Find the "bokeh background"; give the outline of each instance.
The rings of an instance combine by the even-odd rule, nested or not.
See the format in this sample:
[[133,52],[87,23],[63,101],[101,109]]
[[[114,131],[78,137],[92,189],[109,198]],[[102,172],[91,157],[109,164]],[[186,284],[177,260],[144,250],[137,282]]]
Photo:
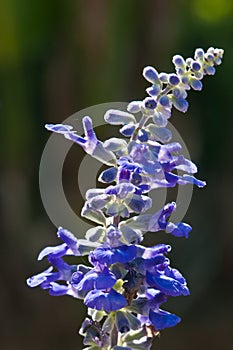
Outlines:
[[[149,243],[161,240],[174,246],[171,256],[173,264],[179,268],[187,278],[192,292],[190,297],[171,300],[164,308],[182,316],[183,321],[179,326],[162,332],[161,338],[155,341],[153,349],[163,350],[171,349],[231,349],[233,319],[232,284],[232,245],[233,241],[232,218],[232,178],[233,124],[232,119],[233,63],[233,0],[149,0],[145,1],[131,0],[91,0],[87,1],[37,0],[0,0],[0,47],[1,183],[0,187],[1,209],[1,227],[0,262],[1,276],[0,299],[0,347],[4,350],[63,350],[82,349],[82,340],[77,331],[85,314],[85,309],[81,302],[68,297],[56,298],[39,289],[29,289],[24,282],[27,277],[40,271],[46,267],[46,262],[36,263],[37,252],[46,245],[57,244],[56,229],[50,221],[41,202],[38,180],[40,158],[49,134],[42,126],[47,122],[58,123],[77,111],[92,105],[113,101],[127,101],[143,98],[146,84],[141,75],[142,68],[148,64],[156,66],[159,71],[173,71],[171,60],[173,54],[179,53],[187,57],[192,55],[195,48],[222,47],[225,51],[224,61],[214,77],[206,77],[202,93],[191,91],[189,97],[190,106],[188,114],[174,113],[172,122],[183,137],[194,161],[200,165],[199,178],[207,180],[208,186],[202,190],[195,189],[191,205],[184,221],[192,223],[193,231],[189,240],[150,236]],[[72,148],[65,163],[64,176],[64,186],[73,208],[79,213],[81,203],[77,191],[77,164],[83,155]],[[83,235],[79,227],[76,234]],[[106,130],[99,137],[104,139]]]

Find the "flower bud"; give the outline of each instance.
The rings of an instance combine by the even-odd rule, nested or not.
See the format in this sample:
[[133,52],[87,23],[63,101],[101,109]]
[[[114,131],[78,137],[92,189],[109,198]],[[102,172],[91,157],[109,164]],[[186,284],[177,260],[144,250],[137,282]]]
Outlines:
[[152,83],[156,83],[158,79],[158,73],[154,67],[148,66],[143,69],[143,75],[145,79]]

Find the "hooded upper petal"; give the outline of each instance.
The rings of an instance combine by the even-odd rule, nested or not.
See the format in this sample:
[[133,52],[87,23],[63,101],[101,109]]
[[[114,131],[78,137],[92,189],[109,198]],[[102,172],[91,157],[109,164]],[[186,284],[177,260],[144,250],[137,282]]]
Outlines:
[[178,316],[162,310],[160,309],[156,310],[158,311],[154,311],[150,310],[149,314],[149,318],[152,323],[156,329],[157,330],[161,330],[165,328],[169,328],[174,326],[178,324],[181,320],[182,319]]
[[101,264],[109,264],[109,265],[113,264],[117,262],[121,263],[125,263],[130,261],[135,257],[137,253],[137,249],[135,245],[121,245],[121,246],[114,248],[107,247],[103,246],[101,246],[97,248],[93,251],[92,255],[95,260]]
[[154,287],[159,290],[163,293],[167,295],[174,296],[179,296],[183,295],[184,296],[189,295],[189,290],[186,284],[184,284],[177,280],[171,277],[169,277],[163,274],[153,274],[149,272],[147,272],[146,276],[146,280],[149,286]]

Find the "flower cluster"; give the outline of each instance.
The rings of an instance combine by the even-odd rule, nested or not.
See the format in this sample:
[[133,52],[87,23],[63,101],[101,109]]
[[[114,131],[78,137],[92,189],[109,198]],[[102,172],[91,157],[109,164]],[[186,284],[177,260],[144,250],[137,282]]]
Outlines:
[[[163,187],[173,187],[190,183],[202,188],[206,183],[193,176],[197,171],[196,165],[179,153],[182,146],[176,142],[171,142],[172,135],[167,125],[173,107],[185,113],[188,107],[187,92],[190,88],[201,91],[202,85],[201,80],[205,74],[215,74],[215,66],[220,64],[224,50],[209,48],[205,54],[201,48],[195,51],[194,59],[185,59],[178,55],[173,57],[176,74],[159,73],[152,67],[146,67],[143,71],[143,77],[152,84],[146,91],[149,96],[142,101],[130,102],[126,111],[108,110],[104,116],[105,121],[113,125],[120,125],[120,132],[125,138],[112,138],[102,142],[96,137],[90,117],[83,117],[84,136],[79,136],[70,125],[56,124],[47,124],[46,129],[61,134],[66,138],[78,144],[90,155],[109,167],[99,175],[99,181],[107,184],[107,188],[89,189],[86,194],[86,200],[81,215],[95,223],[95,226],[87,231],[84,239],[77,239],[69,230],[59,227],[57,234],[62,243],[57,246],[44,248],[39,255],[38,261],[46,257],[51,267],[27,280],[29,287],[39,286],[55,296],[68,295],[83,300],[88,309],[89,317],[85,319],[79,333],[84,336],[84,344],[87,350],[109,349],[120,350],[150,349],[153,338],[157,336],[160,330],[174,326],[181,321],[180,317],[160,308],[170,297],[189,295],[189,290],[185,279],[179,271],[172,267],[167,256],[171,249],[170,245],[160,244],[150,247],[142,246],[144,233],[163,231],[177,237],[188,237],[191,226],[182,222],[174,223],[168,220],[177,206],[174,202],[168,203],[155,214],[144,214],[152,205],[152,200],[148,195],[151,190]],[[70,265],[64,260],[67,255],[88,257],[89,262],[88,266],[82,264]],[[136,118],[140,111],[142,117]]]

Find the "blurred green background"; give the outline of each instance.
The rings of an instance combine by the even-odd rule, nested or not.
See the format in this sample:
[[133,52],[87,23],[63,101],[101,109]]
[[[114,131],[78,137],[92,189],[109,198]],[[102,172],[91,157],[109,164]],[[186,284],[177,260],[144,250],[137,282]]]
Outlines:
[[[179,326],[162,332],[161,338],[155,341],[153,349],[163,350],[172,349],[231,349],[233,304],[232,299],[232,240],[232,178],[233,124],[232,120],[233,62],[233,0],[149,0],[145,1],[129,0],[72,1],[52,0],[0,0],[0,76],[1,152],[1,232],[0,345],[3,350],[65,350],[82,349],[81,338],[77,333],[86,311],[81,302],[68,297],[53,298],[40,289],[29,289],[24,282],[27,277],[42,270],[47,264],[36,262],[37,253],[46,245],[57,244],[56,229],[49,220],[41,202],[38,181],[38,173],[41,154],[49,135],[43,126],[47,122],[58,123],[77,111],[92,105],[113,101],[127,101],[143,98],[146,84],[140,73],[145,65],[154,65],[160,71],[172,71],[171,57],[178,52],[186,57],[192,56],[195,47],[222,47],[225,51],[223,65],[218,67],[215,77],[206,77],[202,93],[191,91],[189,97],[190,106],[188,114],[174,113],[172,121],[184,139],[194,161],[200,165],[199,178],[207,180],[208,186],[202,190],[195,189],[191,205],[184,221],[192,223],[193,231],[189,240],[158,236],[160,240],[173,245],[172,263],[182,271],[187,278],[192,292],[190,297],[173,300],[163,307],[182,316],[183,321]],[[72,151],[65,168],[65,182],[72,201],[79,200],[76,191],[76,174],[73,169],[75,158],[82,156]],[[150,237],[150,242],[156,243],[156,237]]]

